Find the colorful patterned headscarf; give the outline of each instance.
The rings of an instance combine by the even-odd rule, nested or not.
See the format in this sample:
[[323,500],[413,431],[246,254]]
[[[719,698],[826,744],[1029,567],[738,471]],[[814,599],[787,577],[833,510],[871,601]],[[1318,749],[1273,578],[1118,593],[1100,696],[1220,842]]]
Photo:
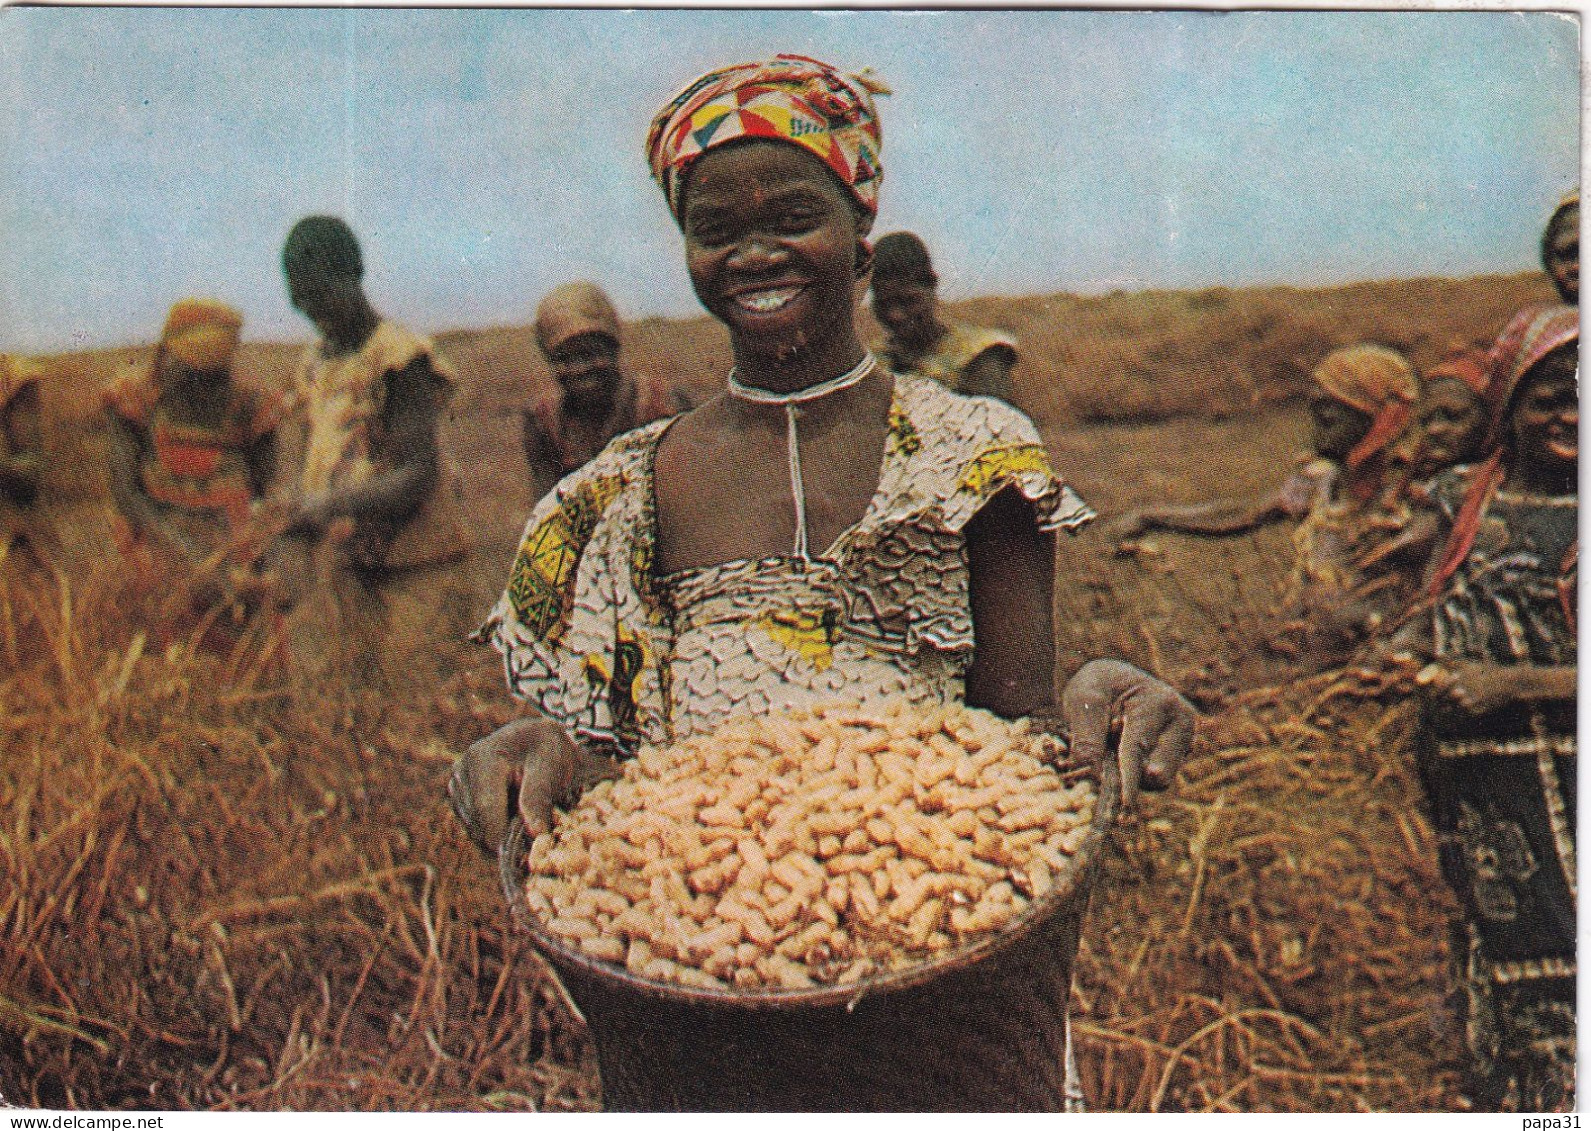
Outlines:
[[847,76],[826,64],[801,56],[781,54],[770,60],[735,65],[710,72],[687,86],[653,119],[646,143],[647,160],[677,220],[682,214],[682,188],[691,165],[707,150],[736,140],[750,138],[776,140],[798,145],[817,156],[841,181],[869,217],[876,215],[883,170],[881,160],[881,127],[872,95],[889,93],[888,88],[865,72]]

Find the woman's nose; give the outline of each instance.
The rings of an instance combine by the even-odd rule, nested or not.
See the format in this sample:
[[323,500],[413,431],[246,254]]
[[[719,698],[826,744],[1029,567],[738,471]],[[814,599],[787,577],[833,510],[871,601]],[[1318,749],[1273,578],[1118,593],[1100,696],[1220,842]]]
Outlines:
[[786,257],[786,251],[778,241],[758,233],[752,233],[737,243],[731,256],[731,262],[740,267],[756,269],[778,264]]

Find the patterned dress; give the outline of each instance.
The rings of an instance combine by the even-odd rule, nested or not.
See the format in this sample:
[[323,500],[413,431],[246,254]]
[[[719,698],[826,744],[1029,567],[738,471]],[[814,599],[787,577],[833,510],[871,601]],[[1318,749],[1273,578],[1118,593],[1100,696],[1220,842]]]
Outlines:
[[878,489],[862,519],[806,564],[788,555],[733,562],[658,577],[653,568],[656,522],[652,481],[655,454],[668,420],[619,437],[592,463],[563,480],[532,514],[509,583],[481,634],[503,654],[510,688],[581,738],[634,746],[672,741],[712,728],[734,714],[827,700],[901,696],[926,703],[959,700],[974,646],[964,532],[967,523],[998,491],[1013,485],[1035,504],[1043,530],[1076,529],[1094,514],[1052,471],[1036,430],[1022,414],[994,400],[962,398],[926,379],[897,377]]
[[1017,357],[1016,340],[1004,332],[946,320],[946,331],[927,353],[913,356],[902,351],[892,341],[878,356],[893,372],[930,378],[956,392],[970,395],[988,392],[1008,400],[1009,390],[1000,391],[976,389],[968,386],[964,371],[975,359],[991,349],[1001,350],[1013,365]]
[[286,404],[281,395],[234,380],[227,403],[213,421],[195,422],[172,395],[164,392],[148,375],[117,380],[104,394],[110,411],[137,430],[141,443],[136,471],[139,489],[166,521],[178,524],[208,551],[247,520],[252,502],[264,494],[267,485],[255,482],[248,456],[252,447],[277,429],[286,413]]
[[[1576,820],[1576,734],[1574,705],[1515,702],[1460,725],[1434,723],[1422,767],[1440,839],[1443,870],[1464,908],[1458,948],[1475,1101],[1483,1110],[1569,1110],[1573,1103],[1575,1066]],[[1435,653],[1439,658],[1497,664],[1576,665],[1578,648],[1571,614],[1574,598],[1573,556],[1578,514],[1577,496],[1527,496],[1499,490],[1488,503],[1470,553],[1439,598],[1433,620]],[[1463,476],[1450,472],[1437,480],[1435,501],[1452,520],[1464,495]]]
[[[256,503],[268,489],[257,463],[260,445],[268,443],[286,415],[286,401],[280,394],[234,379],[225,402],[211,419],[199,419],[179,396],[162,388],[150,374],[141,374],[114,381],[105,392],[106,409],[137,437],[137,454],[129,487],[147,501],[167,544],[181,547],[189,568],[201,572],[207,583],[199,592],[156,615],[163,639],[178,639],[211,618],[212,605],[222,610],[201,638],[205,649],[228,654],[246,634],[256,614],[268,604],[260,587],[268,563],[263,558],[249,558],[246,570],[236,573],[226,562],[242,548],[233,541],[245,539]],[[166,593],[174,581],[151,553],[147,537],[124,516],[114,518],[111,530],[130,580],[145,592]]]

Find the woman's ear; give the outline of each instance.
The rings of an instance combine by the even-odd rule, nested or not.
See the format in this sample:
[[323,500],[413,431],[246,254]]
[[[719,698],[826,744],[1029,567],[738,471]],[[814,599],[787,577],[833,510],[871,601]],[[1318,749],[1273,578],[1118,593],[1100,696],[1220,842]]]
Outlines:
[[866,276],[872,271],[874,260],[874,249],[872,243],[865,237],[858,238],[855,263],[855,273],[857,278],[862,278]]

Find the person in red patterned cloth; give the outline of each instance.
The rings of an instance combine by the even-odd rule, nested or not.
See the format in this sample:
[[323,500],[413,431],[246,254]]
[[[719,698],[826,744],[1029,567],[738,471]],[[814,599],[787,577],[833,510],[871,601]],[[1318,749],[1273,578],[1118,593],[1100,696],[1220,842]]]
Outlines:
[[617,435],[689,409],[688,399],[678,390],[671,391],[658,379],[626,372],[620,363],[621,338],[618,315],[607,295],[593,283],[581,281],[564,284],[549,292],[538,307],[535,326],[538,346],[554,376],[557,386],[536,397],[523,414],[523,444],[534,499],[544,497],[560,479],[588,463]]
[[171,307],[149,371],[116,380],[104,393],[110,440],[110,486],[117,513],[112,532],[135,583],[152,593],[160,589],[166,609],[155,628],[161,636],[176,639],[197,631],[210,650],[227,652],[239,641],[268,595],[250,526],[276,472],[277,429],[287,410],[283,396],[234,378],[232,371],[243,315],[219,300],[184,299]]

